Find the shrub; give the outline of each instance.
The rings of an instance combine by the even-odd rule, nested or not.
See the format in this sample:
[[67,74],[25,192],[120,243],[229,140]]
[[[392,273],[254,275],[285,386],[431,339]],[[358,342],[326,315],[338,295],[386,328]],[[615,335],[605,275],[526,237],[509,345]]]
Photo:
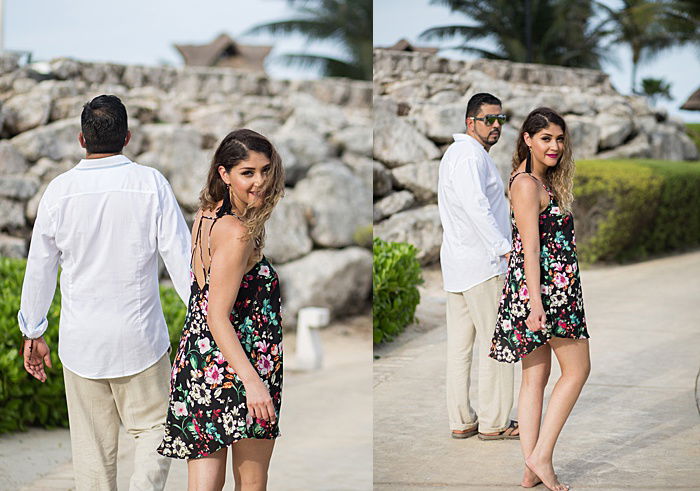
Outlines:
[[600,261],[626,261],[643,259],[652,254],[685,250],[700,245],[700,162],[655,161],[651,160],[626,160],[578,161],[574,191],[577,241],[582,261],[589,263]]
[[700,123],[687,123],[686,126],[687,133],[694,142],[699,151],[700,149]]
[[402,331],[407,325],[415,320],[415,310],[420,300],[420,296],[417,286],[423,283],[420,265],[416,257],[417,253],[415,246],[405,243],[388,243],[378,238],[373,239],[373,332],[374,344],[390,340]]
[[[68,420],[62,371],[62,365],[57,355],[60,308],[60,291],[58,287],[47,316],[49,326],[44,336],[51,350],[52,369],[47,369],[47,380],[43,384],[29,375],[23,368],[23,359],[19,350],[22,343],[22,337],[17,322],[17,313],[19,309],[22,283],[27,260],[13,259],[0,257],[0,335],[2,340],[0,346],[0,434],[11,431],[25,430],[27,426],[38,426],[47,428],[68,426]],[[172,288],[161,287],[160,290],[163,309],[168,326],[173,355],[177,348],[186,310],[180,299]]]

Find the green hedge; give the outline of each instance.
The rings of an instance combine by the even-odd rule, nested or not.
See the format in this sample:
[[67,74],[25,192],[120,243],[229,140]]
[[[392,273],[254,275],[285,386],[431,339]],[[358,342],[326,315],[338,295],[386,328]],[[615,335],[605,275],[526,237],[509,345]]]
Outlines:
[[686,128],[688,134],[694,142],[699,151],[700,149],[700,123],[686,123]]
[[[0,434],[18,430],[25,430],[27,426],[54,427],[68,427],[68,420],[61,364],[57,354],[58,342],[58,324],[60,312],[60,293],[58,287],[47,317],[49,326],[44,336],[51,349],[51,359],[53,368],[47,370],[47,381],[43,384],[29,375],[23,368],[23,359],[19,351],[22,341],[21,333],[17,323],[17,313],[19,309],[21,290],[26,261],[0,257],[0,336],[2,340],[0,346]],[[173,356],[177,348],[186,310],[180,299],[172,288],[160,288],[163,309],[169,330]]]
[[700,162],[686,162],[643,160],[598,160],[578,162],[574,189],[575,201],[576,230],[579,254],[583,262],[612,261],[622,262],[643,259],[656,254],[686,250],[700,245]]
[[414,321],[415,311],[420,299],[420,295],[417,286],[423,283],[420,265],[416,257],[417,249],[413,245],[405,243],[388,243],[378,238],[373,239],[373,334],[374,344],[390,340],[397,335],[410,323]]

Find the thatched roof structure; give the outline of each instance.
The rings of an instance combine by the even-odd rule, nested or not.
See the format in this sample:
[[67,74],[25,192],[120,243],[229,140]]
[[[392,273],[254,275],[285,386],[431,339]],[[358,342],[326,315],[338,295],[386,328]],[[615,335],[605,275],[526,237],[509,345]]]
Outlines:
[[266,57],[272,49],[272,46],[256,46],[244,45],[237,43],[226,34],[221,34],[210,43],[203,45],[184,45],[174,44],[175,48],[179,51],[183,58],[186,66],[230,67],[254,71],[264,71],[263,63]]
[[382,48],[383,49],[395,51],[414,52],[419,52],[433,54],[437,53],[439,50],[439,48],[429,47],[421,47],[415,46],[405,39],[398,40],[398,42],[391,46]]
[[700,88],[698,88],[679,109],[688,110],[700,111]]

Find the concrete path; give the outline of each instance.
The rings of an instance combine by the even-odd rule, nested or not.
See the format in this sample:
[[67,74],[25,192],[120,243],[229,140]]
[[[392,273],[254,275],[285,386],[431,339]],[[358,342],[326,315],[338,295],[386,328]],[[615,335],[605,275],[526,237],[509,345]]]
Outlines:
[[[700,251],[632,265],[584,271],[582,278],[585,305],[591,338],[592,374],[558,441],[553,461],[561,480],[571,484],[573,489],[636,490],[700,489],[700,421],[697,380],[700,363]],[[450,438],[445,406],[445,348],[444,303],[439,270],[426,271],[427,280],[418,314],[420,327],[413,326],[395,342],[375,350],[374,389],[374,489],[491,489],[518,490],[522,472],[522,459],[518,441],[483,442],[475,438],[457,440]],[[520,385],[520,363],[516,367],[515,395]],[[560,373],[555,361],[550,380],[555,382]]]
[[[283,405],[280,423],[282,437],[277,441],[270,468],[269,489],[284,491],[367,490],[372,488],[372,396],[371,392],[372,356],[370,316],[364,315],[337,323],[323,330],[324,367],[321,371],[304,373],[291,371],[295,339],[293,333],[285,336],[286,355]],[[74,489],[68,430],[34,430],[0,436],[0,490],[53,491]],[[118,471],[118,490],[127,490],[129,478],[133,469],[133,441],[123,430],[120,436]],[[187,469],[185,461],[173,460],[166,491],[186,490]],[[233,489],[233,477],[229,468],[225,489]]]

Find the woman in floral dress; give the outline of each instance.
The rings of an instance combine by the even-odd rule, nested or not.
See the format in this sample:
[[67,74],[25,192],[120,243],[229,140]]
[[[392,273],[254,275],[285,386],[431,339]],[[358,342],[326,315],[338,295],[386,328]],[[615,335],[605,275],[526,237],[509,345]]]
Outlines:
[[[589,347],[576,252],[573,219],[571,213],[574,166],[566,125],[562,117],[549,108],[537,108],[529,114],[520,130],[510,183],[513,246],[490,354],[492,358],[504,362],[522,361],[522,380],[518,406],[521,448],[525,459],[525,471],[521,486],[532,487],[542,482],[550,489],[558,491],[570,489],[559,482],[552,465],[552,456],[557,438],[577,399],[590,371]],[[559,361],[562,374],[553,391],[544,420],[541,425],[544,391],[550,374],[552,350]]]
[[241,129],[227,135],[216,150],[209,170],[207,182],[200,195],[200,208],[193,223],[192,280],[191,295],[184,327],[172,370],[170,400],[164,439],[157,451],[165,456],[188,459],[188,489],[220,489],[224,486],[227,449],[232,446],[233,471],[237,489],[265,489],[268,467],[278,429],[282,381],[282,329],[280,315],[280,290],[277,274],[262,253],[264,242],[264,225],[284,191],[284,176],[280,157],[270,142],[263,136],[251,130]]

